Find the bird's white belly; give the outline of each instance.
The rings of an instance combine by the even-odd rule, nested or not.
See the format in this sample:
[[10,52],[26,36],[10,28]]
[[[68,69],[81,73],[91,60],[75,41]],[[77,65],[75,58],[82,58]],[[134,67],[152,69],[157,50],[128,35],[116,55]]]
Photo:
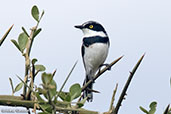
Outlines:
[[101,64],[103,64],[106,59],[106,58],[108,54],[108,44],[98,43],[96,43],[88,47],[85,47],[85,51],[84,60],[86,64],[85,65],[87,71],[89,72],[91,70],[95,73],[98,69]]

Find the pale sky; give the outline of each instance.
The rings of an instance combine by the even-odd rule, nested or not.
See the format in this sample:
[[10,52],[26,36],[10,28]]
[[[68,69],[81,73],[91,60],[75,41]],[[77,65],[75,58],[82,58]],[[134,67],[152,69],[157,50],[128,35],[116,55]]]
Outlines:
[[[0,94],[11,94],[11,90],[8,78],[11,77],[15,85],[20,82],[16,75],[24,78],[24,59],[21,54],[11,42],[10,39],[17,39],[18,35],[22,32],[21,27],[23,26],[28,30],[37,23],[34,20],[31,16],[30,10],[33,5],[37,5],[40,11],[44,10],[45,14],[40,24],[40,26],[43,30],[35,40],[31,54],[31,58],[36,58],[40,61],[37,62],[46,66],[47,72],[52,72],[57,68],[57,72],[55,78],[58,86],[58,90],[77,59],[78,63],[64,89],[66,92],[72,84],[77,83],[82,84],[85,77],[85,74],[82,62],[80,49],[82,41],[83,33],[80,31],[74,28],[74,25],[81,24],[86,21],[93,20],[97,21],[105,27],[110,39],[110,51],[106,63],[109,63],[124,54],[124,58],[113,67],[111,71],[106,72],[103,76],[98,79],[94,85],[94,89],[100,91],[100,94],[94,94],[94,99],[92,103],[86,103],[84,108],[103,112],[109,109],[110,102],[114,87],[115,87],[116,83],[120,84],[117,91],[115,105],[119,97],[121,91],[128,77],[129,73],[132,69],[140,57],[145,53],[147,53],[142,63],[138,69],[128,90],[126,100],[122,103],[122,107],[120,109],[119,114],[144,114],[138,107],[141,106],[147,108],[152,101],[156,101],[158,102],[156,114],[162,113],[168,104],[171,103],[171,90],[169,81],[171,76],[171,52],[170,54],[171,46],[170,44],[171,40],[171,14],[170,16],[171,8],[171,0],[88,0],[84,1],[76,0],[68,0],[59,1],[53,0],[49,1],[31,0],[6,0],[0,3],[0,38],[4,34],[9,27],[14,23],[14,26],[7,39],[0,48],[0,71],[1,75],[0,86]],[[39,76],[36,80],[37,85],[41,84]],[[21,91],[15,95],[19,95]]]

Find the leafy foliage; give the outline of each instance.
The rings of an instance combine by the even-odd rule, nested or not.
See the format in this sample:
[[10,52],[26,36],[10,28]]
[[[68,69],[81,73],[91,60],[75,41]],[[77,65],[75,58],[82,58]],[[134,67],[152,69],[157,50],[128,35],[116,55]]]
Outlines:
[[153,101],[155,102],[152,102],[149,106],[150,110],[148,111],[144,108],[140,106],[140,108],[144,113],[149,114],[155,114],[157,105],[157,102]]
[[70,102],[77,98],[81,95],[81,86],[77,83],[75,84],[74,84],[70,87],[69,92],[61,92],[59,95],[60,98],[64,101]]
[[[149,106],[150,110],[149,111],[141,106],[138,108],[142,109],[140,110],[147,114],[155,114],[157,105],[157,102],[153,101],[155,102],[152,102]],[[163,114],[171,114],[171,107],[169,110],[169,104],[168,106],[164,112]]]
[[[57,88],[57,84],[54,79],[54,76],[56,72],[55,70],[55,73],[46,73],[45,70],[46,70],[45,66],[41,64],[37,64],[38,60],[35,58],[31,59],[30,56],[31,49],[34,39],[42,30],[41,28],[38,28],[39,23],[41,19],[44,14],[44,10],[40,15],[38,7],[36,5],[32,7],[31,12],[33,19],[38,23],[32,29],[31,27],[31,31],[30,36],[24,27],[22,27],[23,32],[19,34],[18,39],[18,40],[11,39],[12,42],[20,52],[21,52],[25,59],[25,76],[23,81],[20,77],[17,78],[19,78],[21,82],[20,83],[16,85],[15,90],[13,84],[13,83],[11,78],[9,78],[12,89],[13,94],[18,91],[22,89],[23,85],[24,87],[23,91],[28,89],[25,94],[25,92],[24,91],[22,95],[25,101],[26,100],[34,100],[36,105],[34,108],[38,108],[42,110],[43,111],[38,114],[54,114],[56,113],[56,109],[57,103],[60,108],[67,108],[66,114],[67,113],[71,110],[67,110],[70,109],[74,109],[81,108],[85,103],[87,99],[87,98],[82,99],[75,103],[76,104],[74,108],[71,104],[75,100],[80,97],[81,99],[81,93],[83,89],[81,88],[80,84],[76,83],[72,85],[69,89],[69,92],[66,92],[62,91],[63,88],[70,76],[72,72],[75,67],[77,62],[74,65],[68,75],[62,86],[58,92]],[[157,102],[152,102],[149,106],[150,109],[148,110],[140,106],[140,108],[144,113],[149,114],[155,114],[157,105]],[[41,86],[36,86],[34,82],[35,78],[39,73],[40,72],[42,72],[41,76],[41,80],[42,80]],[[0,47],[1,45],[8,34],[12,27],[11,27],[0,41]],[[171,107],[169,110],[169,104],[164,113],[165,114],[171,114]],[[143,56],[138,63],[137,67],[130,73],[133,75],[141,62],[143,58]],[[58,95],[62,99],[58,101]],[[62,104],[62,106],[58,104],[59,102],[63,101],[61,104]],[[100,72],[101,74],[107,70],[103,70],[103,72]],[[112,63],[113,66],[117,61]],[[171,84],[171,77],[170,79],[170,86]],[[121,58],[117,60],[119,61]],[[123,94],[123,98],[124,100],[124,96]],[[108,69],[107,66],[106,69]]]
[[33,6],[31,12],[31,13],[33,17],[36,21],[39,21],[39,8],[38,10],[37,6]]

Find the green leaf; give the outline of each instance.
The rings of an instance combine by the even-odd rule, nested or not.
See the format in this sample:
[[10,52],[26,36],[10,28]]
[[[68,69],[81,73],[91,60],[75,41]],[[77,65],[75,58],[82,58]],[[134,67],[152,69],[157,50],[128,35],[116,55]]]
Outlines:
[[40,98],[42,97],[38,94],[40,93],[35,93],[36,96],[38,101],[40,102],[44,102],[43,98]]
[[42,73],[42,78],[41,76],[43,84],[48,85],[49,83],[52,79],[52,74],[48,73],[44,73],[46,72]]
[[38,22],[39,20],[39,11],[37,7],[38,6],[33,6],[31,12],[32,15],[34,19]]
[[12,39],[11,42],[16,46],[19,51],[21,51],[19,45],[16,40]]
[[21,52],[23,52],[26,47],[26,46],[28,39],[27,35],[23,32],[23,33],[20,34],[18,38],[18,41]]
[[38,88],[38,93],[41,94],[47,94],[47,90],[40,88]]
[[139,108],[145,113],[148,114],[149,112],[144,108],[140,106]]
[[65,98],[66,100],[66,96],[70,93],[68,92],[61,92],[60,91],[59,96],[63,101],[66,101]]
[[70,102],[71,102],[71,95],[69,94],[68,93],[65,99],[65,101]]
[[45,71],[47,69],[42,65],[35,65],[35,69],[38,71]]
[[69,92],[70,90],[71,100],[71,101],[77,98],[81,95],[81,86],[77,83],[71,86]]
[[50,114],[52,113],[42,112],[37,113],[40,114]]
[[23,26],[22,28],[23,32],[27,35],[28,38],[29,36],[25,28]]
[[14,92],[16,92],[20,90],[23,86],[23,83],[22,82],[18,84],[15,88]]
[[88,97],[85,97],[84,99],[77,103],[78,108],[79,108],[83,107]]
[[52,114],[50,113],[52,109],[52,108],[50,104],[41,104],[43,105],[39,105],[45,114]]
[[33,60],[32,58],[32,64],[34,64],[38,61],[35,57]]
[[77,63],[77,60],[69,73],[67,77],[62,85],[62,86],[59,91],[57,95],[57,99],[58,97],[60,92],[61,92],[65,85],[71,75],[71,74],[73,71]]
[[9,78],[10,83],[12,90],[12,94],[14,94],[14,88],[13,83],[11,78]]
[[[53,80],[48,84],[46,89],[47,89],[48,92],[49,90],[50,97],[52,101],[53,97],[57,94],[56,88],[57,90],[57,86],[55,81]],[[48,98],[48,97],[47,93],[46,94],[42,94],[44,95],[47,100]]]
[[150,107],[149,114],[154,114],[156,110],[157,104],[157,102],[152,102],[149,107]]
[[57,91],[56,93],[57,88],[57,85],[55,81],[53,80],[52,80],[48,87],[49,87],[50,97],[51,98],[52,98],[56,95]]
[[24,83],[24,79],[23,81],[17,74],[17,76],[21,82],[22,83],[27,87],[33,92],[34,92],[30,86],[29,87],[25,81]]
[[33,37],[33,38],[37,36],[41,31],[43,29],[40,28],[34,32]]

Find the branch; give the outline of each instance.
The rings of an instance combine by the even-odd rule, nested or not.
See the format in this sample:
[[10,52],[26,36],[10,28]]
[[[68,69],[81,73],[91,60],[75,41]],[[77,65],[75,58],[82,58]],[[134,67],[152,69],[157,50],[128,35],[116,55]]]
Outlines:
[[163,114],[169,114],[169,109],[170,105],[168,105]]
[[0,47],[8,35],[11,30],[13,26],[13,24],[4,35],[0,41]]
[[145,53],[139,60],[133,69],[132,72],[131,71],[128,79],[124,87],[124,89],[123,89],[117,104],[115,109],[114,110],[114,114],[117,114],[118,112],[120,107],[125,95],[126,95],[126,92],[131,81],[136,71],[143,59],[145,55]]
[[[24,81],[27,85],[28,79],[28,78],[30,67],[30,54],[34,39],[35,36],[34,35],[38,27],[40,21],[38,21],[36,25],[36,26],[31,28],[31,32],[29,37],[28,40],[26,47],[26,53],[24,54],[25,56],[24,55],[25,59],[25,76]],[[24,86],[23,93],[24,99],[28,99],[27,88],[25,84]]]
[[[0,95],[0,105],[6,106],[21,107],[34,108],[34,104],[37,103],[38,103],[38,102],[26,100],[23,100],[23,97],[19,96],[4,95]],[[69,104],[62,102],[58,101],[55,105],[56,111],[62,112],[75,111],[79,112],[79,114],[99,114],[99,112],[95,111],[87,110],[82,108],[78,109],[70,108],[66,106]],[[48,104],[48,102],[42,102],[40,103],[39,101],[39,104]],[[42,110],[39,108],[39,109],[37,108],[38,110]]]
[[94,79],[93,80],[89,80],[82,88],[82,91],[84,91],[88,86],[90,84],[98,78],[105,72],[119,61],[123,56],[119,57],[119,58],[115,60],[107,66],[100,71],[100,72],[96,74]]
[[118,86],[118,84],[116,84],[116,86],[113,92],[113,93],[110,106],[109,111],[112,111],[113,110],[113,106],[115,98],[115,96]]

